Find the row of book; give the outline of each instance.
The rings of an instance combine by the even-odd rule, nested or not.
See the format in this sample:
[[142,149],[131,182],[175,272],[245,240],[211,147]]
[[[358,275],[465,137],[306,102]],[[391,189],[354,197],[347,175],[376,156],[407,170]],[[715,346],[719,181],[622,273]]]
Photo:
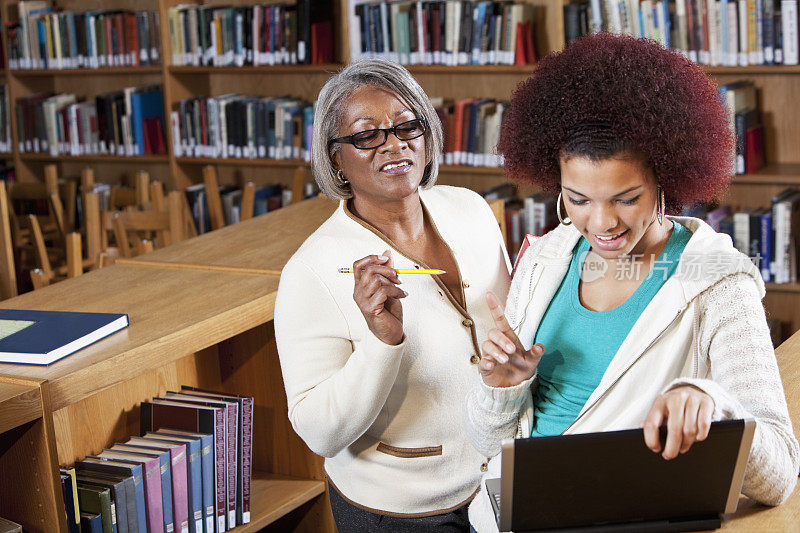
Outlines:
[[105,155],[128,156],[160,154],[166,154],[163,108],[163,94],[161,85],[140,87],[131,87],[111,93],[97,96],[92,100],[81,101],[73,94],[53,94],[38,93],[28,97],[18,99],[16,104],[18,144],[20,153],[47,153],[51,155]]
[[348,15],[351,60],[367,57],[380,57],[404,64],[445,65],[518,65],[535,63],[534,24],[536,7],[532,3],[499,1],[391,1],[369,2],[362,0],[349,0]]
[[[746,209],[736,210],[729,206],[721,206],[701,215],[715,230],[729,235],[737,249],[755,260],[760,268],[762,277],[765,282],[782,283],[795,283],[798,279],[798,265],[797,260],[800,230],[800,189],[787,188],[773,197],[770,206],[758,209]],[[686,210],[686,214],[697,216],[698,208]]]
[[133,437],[76,462],[73,467],[60,469],[69,532],[78,532],[219,533],[250,522],[250,503],[252,472],[253,398],[183,386],[180,392],[171,392],[141,404],[141,437]]
[[172,53],[172,64],[180,66],[228,66],[333,63],[333,21],[332,2],[313,2],[309,0],[300,0],[293,4],[278,4],[239,6],[233,7],[182,5],[168,9],[169,31]]
[[798,52],[798,0],[591,0],[564,5],[565,37],[567,41],[589,32],[604,31],[627,34],[652,39],[667,47],[680,51],[692,60],[701,64],[716,66],[741,66],[771,64],[797,65],[800,59]]
[[2,84],[0,87],[0,153],[10,153],[12,150],[12,145],[11,122],[10,116],[9,93],[7,84]]
[[437,97],[431,99],[442,123],[444,134],[443,163],[449,165],[459,165],[493,167],[501,167],[504,159],[495,152],[499,140],[504,114],[508,108],[508,103],[491,99],[482,99],[476,98],[451,101]]
[[[729,235],[735,247],[754,261],[759,266],[763,281],[777,283],[796,283],[798,279],[798,264],[797,259],[800,247],[800,188],[787,188],[774,196],[770,206],[757,209],[735,209],[726,204],[710,210],[702,205],[685,207],[681,215],[702,218],[715,230]],[[523,243],[526,235],[541,236],[557,226],[559,222],[556,216],[556,196],[548,193],[537,193],[525,198],[518,198],[516,187],[512,184],[506,183],[483,192],[484,199],[505,199],[507,246],[510,257],[515,258]]]
[[747,80],[742,80],[719,86],[720,96],[728,111],[729,124],[736,137],[735,160],[735,174],[752,174],[761,170],[765,164],[764,134],[760,111],[758,107],[756,86],[751,81]]
[[10,69],[61,69],[156,65],[160,63],[160,39],[158,13],[154,11],[135,12],[119,10],[57,11],[49,0],[30,0],[17,2],[17,22],[7,25]]
[[173,137],[173,147],[176,155],[186,157],[295,159],[310,160],[310,154],[314,109],[313,104],[293,97],[268,97],[231,94],[217,97],[201,97],[184,100],[178,103],[170,118]]
[[[258,216],[290,204],[292,200],[292,190],[279,184],[274,184],[256,188],[254,195],[253,216]],[[205,183],[188,186],[185,191],[197,233],[202,234],[212,230]],[[219,192],[225,225],[232,225],[241,221],[241,202],[243,191],[238,187],[225,185],[219,187]],[[304,197],[309,197],[315,194],[313,184],[308,183],[309,188],[305,191]]]

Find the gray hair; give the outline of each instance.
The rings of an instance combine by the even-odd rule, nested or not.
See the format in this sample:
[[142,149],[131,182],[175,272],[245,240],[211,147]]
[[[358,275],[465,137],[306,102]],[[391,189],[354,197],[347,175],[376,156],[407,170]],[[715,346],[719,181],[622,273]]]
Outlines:
[[332,76],[318,94],[314,116],[311,161],[312,172],[319,187],[330,198],[338,200],[352,198],[352,192],[349,186],[336,178],[337,171],[334,165],[334,155],[341,145],[335,142],[329,149],[329,141],[338,136],[348,96],[362,86],[375,86],[395,93],[418,118],[424,118],[429,126],[424,135],[426,164],[421,182],[423,188],[432,187],[438,177],[439,161],[443,146],[443,136],[441,123],[430,100],[413,76],[402,65],[381,59],[368,59],[354,62]]

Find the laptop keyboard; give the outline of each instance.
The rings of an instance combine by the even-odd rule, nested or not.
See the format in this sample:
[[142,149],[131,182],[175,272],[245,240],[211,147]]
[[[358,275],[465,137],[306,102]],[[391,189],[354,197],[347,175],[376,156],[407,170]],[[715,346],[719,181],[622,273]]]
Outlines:
[[500,503],[501,499],[499,493],[495,493],[491,495],[494,499],[496,504],[495,511],[496,516],[496,520],[499,521],[500,517]]

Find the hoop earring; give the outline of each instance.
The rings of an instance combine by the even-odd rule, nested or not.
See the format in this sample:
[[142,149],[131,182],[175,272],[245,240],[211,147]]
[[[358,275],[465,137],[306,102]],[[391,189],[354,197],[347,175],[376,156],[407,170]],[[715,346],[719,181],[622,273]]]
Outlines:
[[349,185],[349,181],[344,177],[342,172],[339,168],[339,170],[337,170],[335,176],[336,180],[340,183],[340,185],[344,187]]
[[561,212],[562,194],[559,192],[556,205],[557,215],[559,222],[563,225],[567,226],[572,224],[571,219],[569,218],[563,218]]
[[665,197],[663,189],[658,185],[657,196],[657,201],[656,208],[657,210],[656,215],[659,225],[662,225],[665,214]]

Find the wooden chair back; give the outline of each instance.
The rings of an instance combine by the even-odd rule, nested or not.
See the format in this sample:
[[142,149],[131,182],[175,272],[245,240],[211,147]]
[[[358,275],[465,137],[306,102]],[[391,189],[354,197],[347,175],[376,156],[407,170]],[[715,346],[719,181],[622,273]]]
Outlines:
[[151,237],[154,233],[159,236],[158,248],[183,240],[185,224],[183,213],[182,192],[173,191],[168,194],[168,211],[121,211],[115,212],[111,215],[115,238],[121,257],[133,257],[152,250],[154,246]]
[[11,212],[9,207],[8,198],[5,181],[0,180],[0,299],[5,299],[13,297],[18,294],[15,262],[13,246],[11,238]]
[[247,182],[243,187],[242,199],[240,209],[240,221],[244,221],[253,217],[254,210],[255,190],[255,184],[252,182]]
[[304,190],[306,179],[308,173],[307,168],[303,166],[300,166],[295,169],[293,177],[291,204],[297,203],[303,200],[304,196]]
[[507,239],[507,231],[505,213],[505,201],[502,199],[492,199],[487,201],[500,227],[504,242],[508,242]]
[[216,230],[225,226],[225,220],[219,190],[219,186],[216,168],[210,165],[206,165],[202,170],[205,187],[205,192],[208,206],[211,225],[211,230]]

